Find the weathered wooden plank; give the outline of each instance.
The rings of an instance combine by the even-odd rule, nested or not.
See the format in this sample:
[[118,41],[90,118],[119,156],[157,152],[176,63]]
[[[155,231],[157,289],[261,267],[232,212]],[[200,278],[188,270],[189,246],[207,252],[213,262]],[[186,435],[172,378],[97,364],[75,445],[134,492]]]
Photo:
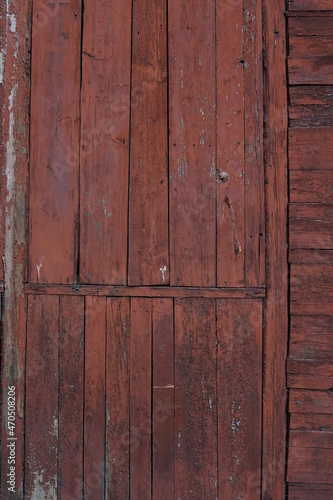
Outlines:
[[300,10],[300,11],[305,10],[315,11],[328,10],[333,10],[333,0],[289,0],[288,4],[289,10],[293,11]]
[[128,197],[129,142],[131,33],[131,0],[115,1],[103,0],[96,3],[88,2],[84,5],[82,51],[81,127],[80,172],[80,282],[88,283],[127,284],[127,231]]
[[[290,33],[289,38],[289,56],[294,57],[315,57],[328,56],[332,55],[332,49],[333,37],[332,35],[320,36],[294,36],[294,34]],[[332,25],[332,18],[324,19],[322,17],[317,20],[322,20],[329,21]],[[289,22],[293,20],[301,20],[298,18],[290,18]],[[311,20],[313,18],[308,17],[302,19]]]
[[296,447],[290,447],[288,455],[288,461],[287,482],[307,482],[315,484],[318,483],[333,483],[333,451],[332,449]]
[[74,285],[76,286],[64,285],[50,285],[26,284],[24,288],[26,294],[32,294],[80,295],[126,297],[163,297],[167,298],[180,297],[230,298],[264,298],[266,294],[266,288],[233,288],[175,287],[130,287]]
[[288,489],[288,498],[291,500],[314,500],[312,499],[321,500],[327,500],[333,497],[333,485],[325,484],[323,485],[315,484],[294,483],[296,484],[289,484]]
[[175,437],[174,416],[174,344],[173,321],[173,299],[153,299],[153,391],[152,412],[153,424],[152,475],[153,473],[152,492],[153,498],[169,500],[174,497],[174,460],[175,450],[174,441]]
[[[289,109],[289,113],[290,127],[316,127],[333,126],[333,105],[329,104],[330,105],[324,105],[290,106]],[[332,38],[332,45],[333,43],[333,36]]]
[[289,175],[290,193],[290,199],[291,203],[333,203],[333,170],[329,171],[291,171]]
[[333,316],[295,316],[297,315],[291,317],[290,324],[289,356],[295,359],[324,359],[328,360],[333,359]]
[[245,123],[244,92],[244,56],[243,33],[243,2],[235,2],[230,4],[229,9],[223,9],[221,4],[216,13],[217,103],[217,249],[217,286],[243,286],[245,282],[244,253],[245,244],[244,239],[244,203],[245,199],[244,186],[245,151],[244,145]]
[[299,390],[293,389],[290,391],[289,406],[289,413],[294,413],[329,414],[327,415],[333,414],[333,393],[330,391],[321,391]]
[[32,282],[73,283],[76,277],[78,252],[78,183],[79,149],[80,63],[81,29],[81,0],[75,0],[69,3],[61,3],[57,7],[57,15],[50,17],[47,22],[37,28],[39,15],[43,13],[45,1],[41,0],[34,0],[33,21],[32,46],[31,79],[31,136],[35,139],[31,141],[30,154],[30,196],[29,277]]
[[333,432],[333,415],[329,414],[297,413],[292,413],[290,416],[290,430],[303,430],[323,432]]
[[321,128],[294,128],[289,130],[289,166],[290,170],[324,170],[333,168],[333,127],[325,127]]
[[320,448],[327,449],[333,449],[333,432],[322,432],[296,431],[291,431],[289,435],[289,446],[292,447]]
[[325,85],[315,86],[313,85],[305,86],[289,86],[289,90],[290,104],[295,106],[298,105],[324,105],[329,104],[333,105],[333,86]]
[[168,7],[169,31],[169,83],[170,107],[169,111],[170,143],[170,255],[171,277],[170,281],[171,285],[204,286],[215,286],[216,282],[216,128],[215,122],[216,108],[215,55],[215,2],[211,0],[202,0],[193,9],[191,5],[185,6],[177,0],[169,0]]
[[29,436],[25,443],[25,496],[32,499],[43,498],[57,499],[58,422],[58,332],[59,310],[59,297],[35,297],[29,298],[28,305],[27,334],[26,376],[25,436]]
[[333,264],[333,250],[310,250],[298,249],[296,250],[289,250],[289,262],[297,264]]
[[216,379],[216,341],[215,302],[210,299],[184,299],[175,301],[175,437],[177,441],[175,456],[175,498],[190,498],[194,496],[200,498],[216,498],[218,493],[217,476],[217,408]]
[[151,494],[151,383],[152,379],[151,366],[152,324],[152,301],[149,299],[135,298],[131,300],[131,326],[130,349],[130,466],[130,483],[131,497],[134,499],[151,499]]
[[261,485],[261,413],[262,403],[261,399],[262,389],[262,306],[261,301],[217,301],[218,374],[218,430],[219,498],[224,500],[246,496],[250,498],[259,498]]
[[[129,259],[128,284],[133,285],[156,285],[169,283],[168,197],[168,110],[167,81],[167,29],[166,2],[157,2],[153,0],[141,0],[133,4],[132,81],[131,126],[130,192],[129,215]],[[135,94],[137,87],[140,91],[137,96]]]
[[286,23],[284,15],[285,5],[284,0],[263,0],[263,49],[265,56],[263,76],[264,80],[264,114],[265,132],[264,137],[265,179],[266,233],[266,255],[270,257],[266,264],[267,294],[264,312],[265,323],[264,336],[264,357],[265,375],[263,381],[263,429],[262,452],[262,489],[261,498],[285,498],[285,468],[286,418],[285,361],[287,356],[288,334],[288,271],[286,246],[287,240],[287,216],[286,211],[288,195],[287,172],[288,155],[287,150],[287,101],[286,90],[287,86],[286,75]]
[[83,427],[84,367],[84,297],[60,297],[59,328],[59,359],[58,363],[59,369],[59,400],[58,409],[59,413],[58,472],[58,498],[82,499],[83,493]]
[[329,17],[327,18],[319,18],[314,16],[312,17],[290,18],[288,22],[288,30],[289,36],[308,37],[333,36],[333,26],[332,21]]
[[333,277],[333,270],[332,266],[326,265],[303,265],[292,265],[290,272],[290,310],[291,314],[317,315],[332,315],[333,291],[332,283]]
[[130,420],[129,407],[129,362],[130,322],[129,299],[125,298],[107,299],[107,344],[106,379],[106,437],[105,492],[106,498],[123,499],[129,498],[129,424]]
[[290,248],[319,249],[333,249],[333,205],[314,203],[298,203],[289,205],[289,240]]
[[325,84],[323,85],[333,84],[333,55],[328,56],[296,57],[288,57],[288,69],[289,81],[291,85],[303,85],[312,84],[316,85]]
[[104,498],[104,474],[105,448],[104,444],[105,432],[105,359],[106,355],[105,351],[106,341],[106,297],[85,297],[85,387],[84,410],[84,497],[90,500],[100,499]]
[[288,359],[287,364],[287,386],[290,388],[326,390],[333,388],[333,365],[332,361],[318,360],[302,360]]

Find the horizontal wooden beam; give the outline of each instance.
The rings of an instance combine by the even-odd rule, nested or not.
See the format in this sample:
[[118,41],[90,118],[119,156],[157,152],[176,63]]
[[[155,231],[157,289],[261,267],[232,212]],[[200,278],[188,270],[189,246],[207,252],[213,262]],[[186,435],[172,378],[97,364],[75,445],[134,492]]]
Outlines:
[[261,298],[266,298],[266,288],[219,288],[197,287],[180,287],[158,286],[134,286],[130,287],[124,286],[96,285],[62,285],[40,284],[25,284],[25,294],[44,295],[72,295],[95,296],[132,297],[155,297],[186,298],[196,297],[221,299],[222,298],[246,299]]

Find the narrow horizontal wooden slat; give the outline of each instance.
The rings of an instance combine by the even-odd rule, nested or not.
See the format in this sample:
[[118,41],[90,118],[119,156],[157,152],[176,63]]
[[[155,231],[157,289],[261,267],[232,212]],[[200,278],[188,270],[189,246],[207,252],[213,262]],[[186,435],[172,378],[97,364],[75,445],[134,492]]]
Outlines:
[[290,11],[305,10],[311,10],[315,11],[326,10],[333,10],[333,0],[289,0],[288,5]]
[[332,314],[333,308],[333,289],[332,285],[333,279],[333,267],[328,265],[292,265],[290,272],[290,310],[291,314],[303,314],[308,315],[317,314],[321,315]]
[[289,204],[289,240],[290,248],[317,249],[333,249],[333,205],[325,204],[307,204]]
[[290,170],[320,170],[333,169],[333,127],[315,128],[297,128],[289,130],[289,166]]
[[329,432],[333,432],[333,414],[323,414],[301,413],[292,413],[290,416],[290,430],[305,430],[314,431]]
[[287,387],[291,388],[308,389],[314,389],[327,390],[333,388],[333,362],[331,362],[320,360],[302,360],[288,359],[287,364]]
[[[326,105],[315,105],[289,106],[289,117],[290,127],[314,127],[333,126],[333,104],[328,104]],[[331,42],[333,46],[333,36]]]
[[233,298],[237,299],[248,298],[264,298],[266,294],[266,288],[220,288],[168,287],[131,287],[95,285],[50,285],[30,284],[25,284],[25,293],[37,295],[82,295],[91,296],[89,295],[116,297],[171,297],[179,298],[183,297],[224,298]]
[[304,390],[290,389],[289,408],[289,412],[292,413],[329,414],[327,415],[333,414],[333,391],[318,391]]
[[[332,48],[333,40],[333,36],[294,36],[290,33],[289,42],[289,57],[314,57],[330,56],[333,52]],[[324,20],[330,20],[332,25],[332,17]],[[294,18],[295,20],[299,20],[299,18]],[[313,19],[308,17],[307,19]],[[323,19],[322,17],[317,19]]]
[[333,359],[333,316],[292,316],[290,324],[290,332],[289,355],[291,358],[298,359]]
[[291,171],[289,175],[290,193],[290,199],[291,203],[333,203],[333,170],[329,171]]
[[291,85],[318,84],[333,84],[333,56],[304,57],[288,57],[288,66],[289,82]]
[[290,18],[288,25],[289,36],[307,37],[311,37],[326,36],[333,35],[333,25],[331,19],[327,18],[322,19],[314,16],[312,17],[308,17]]
[[298,249],[291,249],[289,252],[289,262],[299,264],[303,263],[306,264],[333,264],[333,250],[320,250],[316,249],[312,250]]
[[333,105],[333,86],[327,85],[322,85],[318,86],[312,85],[306,85],[302,86],[290,86],[289,91],[290,105],[322,105],[329,104]]
[[322,449],[299,447],[289,447],[287,480],[290,482],[303,482],[307,481],[310,483],[333,483],[333,450],[327,449]]
[[306,431],[291,431],[289,435],[289,446],[292,447],[320,448],[329,449],[333,449],[333,432],[328,432]]
[[322,485],[307,484],[301,483],[297,483],[293,484],[289,484],[288,500],[327,500],[333,497],[333,485],[326,484]]

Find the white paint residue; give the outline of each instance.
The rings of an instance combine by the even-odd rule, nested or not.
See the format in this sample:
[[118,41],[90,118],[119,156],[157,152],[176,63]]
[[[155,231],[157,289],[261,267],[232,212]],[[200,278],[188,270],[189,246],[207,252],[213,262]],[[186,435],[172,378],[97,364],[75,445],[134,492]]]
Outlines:
[[40,271],[43,264],[44,256],[40,259],[40,260],[39,264],[36,265],[37,269],[37,276],[39,282],[40,279]]
[[50,478],[48,481],[44,481],[44,472],[43,468],[40,472],[34,472],[34,485],[33,490],[31,496],[31,500],[42,500],[40,499],[49,500],[55,500],[57,497],[57,491],[56,487],[57,481],[57,477],[54,477],[51,484]]
[[162,269],[161,267],[160,270],[162,274],[162,280],[164,284],[165,281],[165,273],[167,269],[166,265],[165,267],[164,265]]
[[9,18],[11,23],[10,30],[12,33],[16,33],[16,26],[17,28],[16,18],[14,13],[8,15]]
[[181,434],[182,433],[178,432],[178,447],[179,449],[181,445],[180,442],[181,438]]
[[4,83],[5,69],[5,49],[1,49],[0,54],[0,84],[2,84]]

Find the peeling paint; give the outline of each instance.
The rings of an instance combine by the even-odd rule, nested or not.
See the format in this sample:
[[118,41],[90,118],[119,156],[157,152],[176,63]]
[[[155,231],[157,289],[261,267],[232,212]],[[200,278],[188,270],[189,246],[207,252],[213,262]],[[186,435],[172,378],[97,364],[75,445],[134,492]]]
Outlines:
[[165,275],[167,268],[164,264],[163,268],[160,268],[160,270],[162,274],[162,280],[164,284],[165,281]]
[[0,54],[0,84],[4,84],[5,66],[6,53],[5,49],[1,49]]

